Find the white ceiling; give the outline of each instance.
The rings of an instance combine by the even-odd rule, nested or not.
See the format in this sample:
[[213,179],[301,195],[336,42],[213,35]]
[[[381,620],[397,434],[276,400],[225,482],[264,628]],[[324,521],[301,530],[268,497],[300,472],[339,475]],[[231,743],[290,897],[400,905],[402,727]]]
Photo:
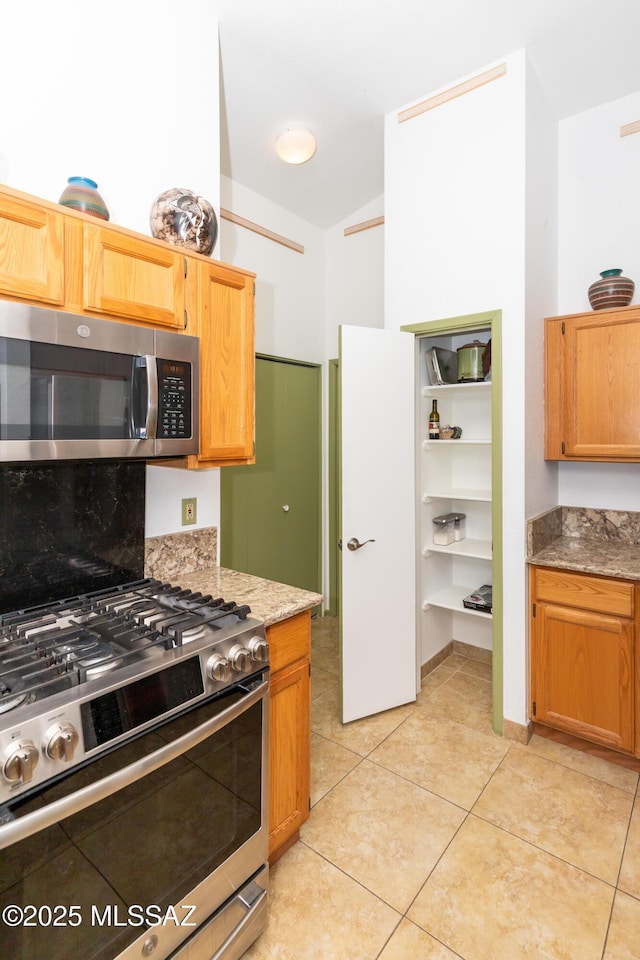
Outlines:
[[[558,120],[640,89],[640,0],[440,0],[236,0],[210,0],[218,19],[221,66],[222,173],[322,228],[334,225],[383,192],[383,116],[525,46]],[[305,165],[289,167],[277,158],[274,147],[277,130],[297,121],[309,126],[319,140],[316,156]]]

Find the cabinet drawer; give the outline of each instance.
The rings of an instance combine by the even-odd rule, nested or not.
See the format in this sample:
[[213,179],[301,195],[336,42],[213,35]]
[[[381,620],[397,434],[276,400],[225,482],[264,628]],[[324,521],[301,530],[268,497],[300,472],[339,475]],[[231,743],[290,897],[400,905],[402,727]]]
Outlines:
[[310,658],[310,611],[305,611],[290,618],[275,624],[267,628],[267,637],[270,649],[270,662],[272,676],[285,667],[302,658]]
[[634,614],[634,591],[632,583],[576,573],[572,574],[563,571],[546,568],[537,568],[535,578],[535,595],[538,600],[631,618]]

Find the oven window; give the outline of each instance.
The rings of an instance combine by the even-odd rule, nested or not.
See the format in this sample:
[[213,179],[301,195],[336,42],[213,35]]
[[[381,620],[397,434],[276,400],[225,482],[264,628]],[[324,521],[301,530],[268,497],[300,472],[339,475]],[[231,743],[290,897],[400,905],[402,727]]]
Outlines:
[[[133,358],[129,355],[7,338],[0,340],[0,364],[4,375],[0,390],[0,440],[130,439],[132,433],[132,422],[139,423],[146,405],[146,380],[140,376]],[[133,409],[134,398],[139,409]]]
[[[5,850],[0,851],[0,910],[10,905],[41,910],[33,926],[8,927],[0,921],[1,956],[29,960],[110,960],[143,934],[147,926],[141,919],[151,906],[163,911],[178,904],[264,826],[261,806],[263,705],[260,701],[189,752],[110,797]],[[242,697],[231,692],[203,705],[115,749],[27,799],[17,801],[6,814],[17,817],[55,801],[139,759],[194,728]],[[78,907],[71,915],[73,925],[55,926],[48,913],[58,908],[58,919],[65,918],[61,908]]]

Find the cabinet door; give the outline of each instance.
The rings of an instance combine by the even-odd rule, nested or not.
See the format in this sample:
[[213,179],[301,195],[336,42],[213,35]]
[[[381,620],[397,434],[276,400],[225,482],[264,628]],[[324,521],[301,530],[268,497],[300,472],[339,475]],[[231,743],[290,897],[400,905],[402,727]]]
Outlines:
[[640,360],[640,308],[623,309],[556,318],[548,322],[546,330],[546,375],[547,457],[595,460],[640,460],[640,394],[638,390],[638,367]]
[[254,279],[252,275],[215,263],[201,263],[200,268],[199,303],[197,330],[200,340],[201,374],[201,403],[200,412],[201,434],[199,458],[190,458],[205,465],[253,462],[255,449],[255,363],[254,330]]
[[538,602],[533,625],[532,694],[534,720],[585,739],[621,750],[633,751],[634,742],[633,659],[634,630],[632,620],[612,615],[544,602]]
[[64,217],[56,212],[19,199],[3,195],[0,199],[0,294],[53,305],[62,305],[64,301]]
[[310,798],[310,695],[309,660],[304,660],[272,676],[270,692],[270,765],[269,788],[269,856],[280,850],[297,837],[300,826],[308,818]]
[[[189,304],[187,298],[187,269],[189,261],[183,252],[139,238],[127,236],[107,228],[83,224],[84,266],[84,309],[96,313],[181,329],[187,326]],[[195,306],[196,286],[195,275],[191,282]]]

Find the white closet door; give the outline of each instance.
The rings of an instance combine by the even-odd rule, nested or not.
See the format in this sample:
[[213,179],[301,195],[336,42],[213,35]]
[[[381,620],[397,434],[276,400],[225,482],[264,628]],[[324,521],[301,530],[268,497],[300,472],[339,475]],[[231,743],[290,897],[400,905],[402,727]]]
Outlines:
[[[341,434],[341,522],[342,560],[341,669],[343,723],[415,700],[417,687],[417,666],[415,612],[416,567],[414,386],[415,340],[411,334],[377,329],[345,326],[340,327]],[[347,544],[354,539],[365,545],[352,551]]]

